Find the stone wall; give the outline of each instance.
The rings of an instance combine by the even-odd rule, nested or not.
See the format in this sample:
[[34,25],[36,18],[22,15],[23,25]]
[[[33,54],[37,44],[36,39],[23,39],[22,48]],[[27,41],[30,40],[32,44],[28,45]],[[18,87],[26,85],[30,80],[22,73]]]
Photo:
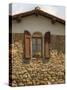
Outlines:
[[58,51],[62,51],[64,54],[65,50],[65,37],[61,35],[51,35],[51,39],[50,48],[53,49],[57,49]]
[[12,33],[12,43],[16,42],[17,41],[21,41],[23,44],[24,38],[24,34],[22,33]]
[[[58,50],[59,46],[60,43],[60,46],[62,41],[63,42],[65,41],[61,39],[65,39],[63,37],[59,37],[58,35],[58,37],[54,36],[51,36],[52,40],[51,41],[51,45],[49,45],[53,47],[50,49],[50,58],[47,62],[43,63],[42,60],[30,60],[30,63],[29,64],[23,63],[23,53],[24,55],[23,46],[24,48],[23,39],[23,34],[13,34],[12,51],[12,75],[11,73],[12,81],[12,86],[19,86],[34,85],[40,85],[55,84],[64,84],[65,82],[65,66],[64,59],[65,61],[64,54],[62,48],[63,48],[62,46],[64,46],[64,43],[63,43],[60,49],[61,50]],[[58,44],[55,44],[55,42],[58,43]],[[58,40],[57,42],[57,38],[59,38]]]

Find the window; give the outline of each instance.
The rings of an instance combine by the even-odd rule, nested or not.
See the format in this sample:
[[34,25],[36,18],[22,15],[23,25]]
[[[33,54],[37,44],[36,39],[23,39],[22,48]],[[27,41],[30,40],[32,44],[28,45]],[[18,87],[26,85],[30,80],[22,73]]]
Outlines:
[[[42,58],[43,56],[44,55],[45,59],[48,59],[50,57],[50,51],[49,51],[50,50],[50,32],[46,32],[44,36],[44,43],[42,39],[42,33],[38,32],[33,33],[32,38],[31,38],[31,34],[27,31],[24,32],[24,57],[25,57],[25,59],[31,59],[31,55],[32,55],[33,58],[39,57],[38,58]],[[43,54],[43,50],[44,50],[44,54]],[[31,44],[31,41],[32,41],[32,44]],[[32,48],[31,48],[31,45],[32,45]],[[44,45],[44,48],[43,48],[43,45]],[[31,51],[33,51],[31,52]],[[32,53],[32,54],[31,54]]]
[[37,32],[33,34],[32,43],[32,56],[35,57],[38,55],[41,59],[42,55],[42,34],[38,32]]

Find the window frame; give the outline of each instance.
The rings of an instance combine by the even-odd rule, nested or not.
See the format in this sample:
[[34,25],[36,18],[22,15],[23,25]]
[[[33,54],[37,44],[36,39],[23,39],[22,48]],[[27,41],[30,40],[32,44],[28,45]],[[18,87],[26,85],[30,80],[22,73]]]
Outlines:
[[[41,57],[39,58],[42,58],[43,54],[42,56],[43,52],[42,48],[43,49],[42,47],[43,43],[42,37],[32,37],[32,52],[33,53],[33,43],[33,39],[37,39],[35,40],[40,39],[41,39]],[[37,58],[35,57],[37,56],[34,57],[33,55],[32,53],[32,57],[33,58]]]

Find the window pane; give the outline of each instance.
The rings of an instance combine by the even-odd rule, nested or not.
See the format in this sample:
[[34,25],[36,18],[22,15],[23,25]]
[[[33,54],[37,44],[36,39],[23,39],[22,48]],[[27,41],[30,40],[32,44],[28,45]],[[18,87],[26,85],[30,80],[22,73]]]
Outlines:
[[36,49],[36,39],[34,37],[32,40],[32,51],[33,57],[35,55]]
[[36,54],[37,53],[41,58],[41,52],[42,54],[41,49],[42,49],[41,46],[41,39],[39,38],[33,38],[32,41],[32,50],[33,58]]
[[41,45],[41,39],[37,39],[38,45]]
[[34,44],[35,46],[36,41],[35,37],[34,39],[33,37],[32,44]]

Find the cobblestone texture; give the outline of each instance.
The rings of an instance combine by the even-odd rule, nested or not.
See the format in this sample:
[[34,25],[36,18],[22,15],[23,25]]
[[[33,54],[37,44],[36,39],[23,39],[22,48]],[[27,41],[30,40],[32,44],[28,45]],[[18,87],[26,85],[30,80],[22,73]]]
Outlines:
[[23,63],[23,45],[21,41],[17,42],[16,40],[16,42],[12,44],[12,86],[19,86],[34,85],[40,85],[55,84],[64,84],[65,80],[65,75],[64,60],[64,56],[63,52],[60,51],[59,53],[56,49],[50,51],[50,59],[46,61],[48,62],[43,62],[43,60],[30,60],[30,63],[29,64]]

